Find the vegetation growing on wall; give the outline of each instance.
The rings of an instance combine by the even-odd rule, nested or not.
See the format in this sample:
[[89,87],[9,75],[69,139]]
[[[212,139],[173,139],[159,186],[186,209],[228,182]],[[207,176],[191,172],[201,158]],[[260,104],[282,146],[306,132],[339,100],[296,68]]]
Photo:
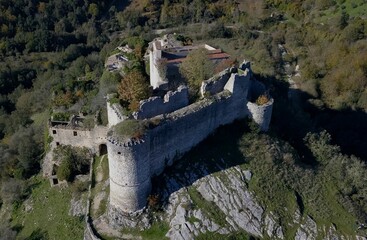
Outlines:
[[147,122],[145,121],[138,120],[132,119],[128,119],[114,126],[114,131],[118,134],[117,136],[122,138],[124,139],[128,139],[132,138],[137,140],[142,138],[146,131],[148,127]]
[[256,104],[259,105],[264,105],[269,102],[269,97],[265,95],[260,95],[256,100]]

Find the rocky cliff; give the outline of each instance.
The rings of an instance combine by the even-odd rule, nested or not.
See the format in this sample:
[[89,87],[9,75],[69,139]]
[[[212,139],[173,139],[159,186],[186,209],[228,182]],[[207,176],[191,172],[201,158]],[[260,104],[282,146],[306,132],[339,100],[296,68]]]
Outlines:
[[[337,201],[322,199],[326,204],[315,208],[313,204],[316,200],[301,192],[281,179],[282,178],[299,177],[305,188],[309,188],[300,171],[305,172],[307,178],[314,178],[307,169],[301,169],[293,163],[297,160],[297,156],[292,147],[287,144],[265,134],[249,133],[245,122],[241,121],[226,127],[221,127],[214,136],[210,137],[193,149],[174,165],[166,169],[163,173],[152,180],[152,196],[159,196],[160,201],[148,201],[150,206],[141,213],[134,216],[127,216],[117,229],[123,225],[123,233],[120,237],[128,239],[141,237],[154,238],[153,233],[158,228],[161,235],[171,239],[295,239],[300,240],[313,239],[366,239],[354,223],[352,216],[341,208]],[[323,190],[319,189],[317,193],[322,195]],[[282,167],[288,172],[282,172]],[[331,215],[326,214],[330,209]]]

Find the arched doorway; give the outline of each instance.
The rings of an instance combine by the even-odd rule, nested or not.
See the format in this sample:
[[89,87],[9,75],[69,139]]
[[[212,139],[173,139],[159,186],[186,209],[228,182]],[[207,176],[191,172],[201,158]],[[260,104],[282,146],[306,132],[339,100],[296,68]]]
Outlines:
[[105,144],[101,144],[99,147],[99,156],[101,156],[107,154],[107,145]]

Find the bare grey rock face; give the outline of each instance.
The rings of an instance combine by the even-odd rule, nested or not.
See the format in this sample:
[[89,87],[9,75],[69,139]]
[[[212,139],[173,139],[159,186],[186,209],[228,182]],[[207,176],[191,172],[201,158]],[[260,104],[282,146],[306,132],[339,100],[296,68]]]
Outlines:
[[[225,235],[237,232],[245,232],[262,239],[285,239],[308,240],[316,239],[335,240],[353,239],[366,240],[362,237],[340,236],[335,227],[317,226],[316,222],[309,215],[303,215],[297,207],[293,214],[293,218],[288,222],[282,222],[279,216],[274,211],[270,211],[258,201],[255,194],[248,189],[248,177],[249,170],[244,170],[239,165],[210,174],[208,169],[198,164],[194,164],[189,171],[177,172],[172,175],[162,175],[161,180],[165,182],[161,194],[166,203],[164,207],[165,215],[161,218],[168,222],[169,228],[166,237],[176,240],[196,239],[200,234],[211,233]],[[133,227],[141,229],[149,227],[150,223],[147,212],[144,210],[138,214],[120,217],[118,226]],[[293,236],[289,236],[284,227],[290,227],[297,230]]]
[[303,220],[305,221],[301,224],[296,233],[295,239],[298,240],[309,240],[316,239],[318,234],[316,222],[309,216],[308,216]]
[[33,209],[33,200],[31,197],[29,198],[26,200],[25,200],[23,204],[24,204],[24,209],[27,213],[32,211]]
[[171,239],[193,239],[201,233],[210,232],[217,232],[223,234],[227,234],[229,233],[228,229],[222,227],[214,222],[203,213],[201,209],[196,210],[191,207],[192,201],[187,193],[186,189],[182,188],[170,196],[170,203],[166,210],[167,213],[170,220],[170,229],[166,235],[168,237]]
[[252,172],[249,170],[245,170],[244,173],[245,179],[248,181],[250,181],[252,177]]
[[[325,240],[340,240],[341,238],[340,239],[338,235],[337,235],[335,226],[332,224],[329,228],[327,232],[326,231],[326,235],[324,239]],[[324,229],[324,233],[325,231],[327,229]]]
[[265,223],[264,227],[267,234],[270,238],[275,239],[284,239],[283,229],[282,228],[275,219],[275,217],[273,213],[271,211],[270,213],[266,215],[264,224]]
[[[265,232],[274,238],[284,239],[284,235],[282,229],[276,222],[273,214],[267,216],[265,221],[264,215],[264,210],[257,201],[253,195],[248,191],[246,181],[246,172],[239,167],[234,167],[225,170],[218,176],[214,174],[208,175],[194,182],[192,186],[201,196],[204,200],[213,204],[217,207],[224,220],[219,223],[209,217],[205,211],[201,209],[197,209],[190,207],[193,203],[186,188],[182,188],[170,195],[166,211],[170,220],[170,229],[166,236],[172,239],[193,239],[201,233],[210,232],[215,232],[221,234],[227,234],[234,231],[245,231],[257,237],[263,237]],[[268,223],[266,230],[264,228],[266,220]],[[177,186],[176,179],[171,182]]]
[[108,219],[110,220],[109,224],[114,228],[137,228],[141,230],[149,228],[151,225],[151,223],[148,218],[148,215],[145,209],[133,213],[127,214],[117,209],[110,205],[108,211]]

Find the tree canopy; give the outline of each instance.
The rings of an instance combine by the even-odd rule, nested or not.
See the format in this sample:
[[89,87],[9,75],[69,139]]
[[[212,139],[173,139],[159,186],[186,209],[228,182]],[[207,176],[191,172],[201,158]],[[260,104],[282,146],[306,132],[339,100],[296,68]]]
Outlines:
[[197,94],[202,82],[212,76],[214,71],[214,65],[208,57],[208,51],[203,48],[199,48],[190,52],[180,65],[180,71],[181,73],[187,81],[191,91],[193,94]]
[[128,104],[128,108],[132,111],[136,111],[139,107],[139,103],[141,100],[149,98],[150,94],[150,88],[146,78],[141,72],[136,70],[132,70],[132,71],[126,74],[122,80],[118,88],[119,98],[124,102]]

